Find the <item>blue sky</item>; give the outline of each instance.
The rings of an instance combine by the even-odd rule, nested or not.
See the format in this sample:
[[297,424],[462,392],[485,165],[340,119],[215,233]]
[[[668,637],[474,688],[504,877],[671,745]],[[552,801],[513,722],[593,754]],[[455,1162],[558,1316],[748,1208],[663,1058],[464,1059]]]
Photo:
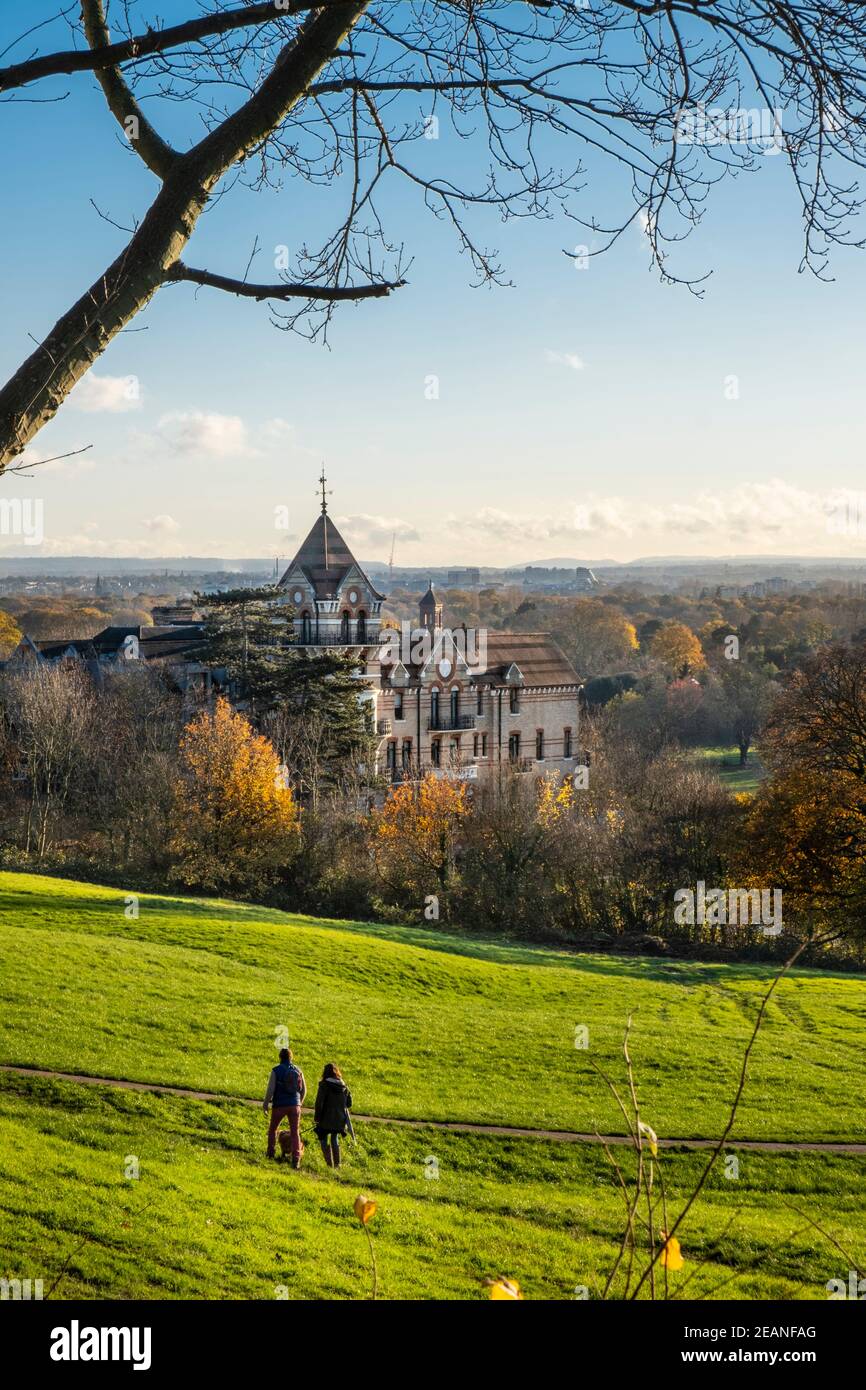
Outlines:
[[[866,525],[842,537],[827,528],[827,508],[863,489],[866,258],[855,250],[834,253],[831,285],[798,273],[802,221],[780,159],[763,159],[759,170],[715,189],[704,223],[681,252],[680,268],[713,268],[704,299],[658,282],[639,226],[632,226],[613,250],[579,271],[561,250],[589,237],[562,219],[502,224],[494,214],[479,224],[484,242],[497,247],[514,288],[472,290],[468,260],[405,184],[388,198],[391,233],[414,258],[406,287],[388,299],[340,309],[327,350],[271,326],[266,306],[183,285],[162,291],[130,332],[120,336],[33,448],[43,458],[92,445],[86,454],[2,482],[2,496],[43,498],[45,540],[40,548],[0,534],[0,554],[286,556],[316,517],[315,483],[323,459],[333,488],[331,510],[360,557],[386,560],[395,530],[397,563],[506,563],[556,556],[626,559],[652,554],[866,554]],[[157,184],[122,143],[94,79],[86,75],[57,81],[39,94],[70,92],[61,103],[0,105],[5,197],[0,229],[3,379],[122,247],[127,237],[95,210],[126,226],[144,213]],[[292,185],[281,193],[233,189],[200,223],[185,259],[226,274],[242,274],[256,236],[262,248],[250,278],[273,279],[273,250],[325,226],[327,195]],[[582,208],[626,209],[629,189],[622,169],[594,166]],[[452,170],[472,157],[444,126],[418,157]],[[190,14],[189,0],[166,0],[158,9],[168,20]],[[169,110],[164,132],[182,144],[182,111]],[[22,26],[2,7],[0,49]],[[27,17],[50,13],[53,3],[33,0]],[[289,508],[289,531],[274,525],[282,507]],[[439,378],[438,400],[424,390],[431,375]],[[127,399],[130,376],[140,385],[138,399]]]

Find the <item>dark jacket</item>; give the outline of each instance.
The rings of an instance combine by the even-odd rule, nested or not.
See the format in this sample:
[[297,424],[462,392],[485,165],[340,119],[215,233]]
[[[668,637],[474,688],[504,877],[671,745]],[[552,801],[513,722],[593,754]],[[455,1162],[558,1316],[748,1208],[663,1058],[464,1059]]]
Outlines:
[[325,1133],[344,1133],[347,1127],[348,1111],[352,1106],[351,1094],[343,1081],[336,1078],[326,1078],[319,1083],[314,1112],[314,1122],[316,1130]]
[[302,1071],[292,1063],[282,1062],[273,1069],[274,1085],[272,1099],[273,1107],[278,1108],[290,1107],[302,1104],[306,1088]]

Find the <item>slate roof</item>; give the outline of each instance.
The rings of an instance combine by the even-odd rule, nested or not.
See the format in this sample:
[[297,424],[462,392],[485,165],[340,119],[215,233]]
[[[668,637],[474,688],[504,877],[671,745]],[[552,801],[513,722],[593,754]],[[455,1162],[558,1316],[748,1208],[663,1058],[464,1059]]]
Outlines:
[[143,627],[138,630],[140,634],[140,655],[147,660],[186,655],[192,656],[206,643],[205,625],[193,623],[185,626],[174,624]]
[[487,676],[500,680],[513,662],[518,666],[524,678],[525,686],[549,686],[580,685],[580,680],[574,668],[550,635],[545,633],[494,631],[487,631]]
[[97,652],[92,639],[42,639],[32,641],[39,654],[50,660],[58,658],[71,649],[79,656],[85,659],[96,659]]
[[[574,668],[553,639],[547,633],[530,633],[487,630],[487,663],[484,671],[475,671],[470,665],[470,678],[477,683],[501,684],[509,667],[514,663],[518,666],[524,679],[524,687],[580,686],[581,682]],[[417,680],[424,665],[404,660],[403,664],[411,680]],[[390,676],[392,665],[384,660],[380,665],[384,675]]]
[[282,577],[279,585],[284,586],[293,570],[298,567],[303,571],[313,588],[317,601],[334,598],[345,575],[353,566],[361,573],[375,598],[382,599],[383,595],[378,593],[355,559],[330,517],[324,511],[318,518]]

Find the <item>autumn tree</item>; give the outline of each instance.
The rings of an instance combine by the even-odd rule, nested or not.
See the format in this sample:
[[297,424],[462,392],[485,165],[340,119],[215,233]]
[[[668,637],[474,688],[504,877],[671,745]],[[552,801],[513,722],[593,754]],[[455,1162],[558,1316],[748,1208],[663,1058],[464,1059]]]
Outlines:
[[418,783],[407,781],[393,787],[383,807],[371,813],[372,844],[378,872],[388,887],[405,902],[422,910],[426,896],[435,895],[438,910],[431,919],[448,916],[451,892],[454,885],[456,858],[460,835],[471,809],[466,785],[430,774]]
[[171,834],[178,766],[178,745],[184,722],[181,697],[168,673],[156,663],[134,662],[112,670],[99,686],[85,763],[85,783],[89,822],[103,836],[109,862],[115,866],[134,866],[149,870],[164,867]]
[[273,746],[223,699],[218,699],[213,713],[205,712],[187,726],[180,744],[181,773],[175,788],[174,829],[170,849],[176,861],[171,875],[190,886],[211,890],[230,890],[250,894],[262,891],[298,849],[299,812]]
[[467,926],[513,935],[542,936],[553,931],[549,902],[551,883],[547,853],[550,843],[550,828],[562,806],[563,788],[550,778],[539,781],[507,768],[497,780],[479,788],[474,799],[472,813],[466,822],[465,847],[461,864],[461,917]]
[[818,774],[798,763],[785,769],[779,769],[763,783],[749,805],[737,856],[739,881],[764,888],[779,888],[783,895],[783,917],[787,930],[797,929],[811,935],[837,927],[840,933],[862,941],[866,935],[866,803],[861,783],[849,775]]
[[700,640],[690,628],[679,622],[671,621],[664,623],[654,634],[649,641],[649,654],[652,659],[660,664],[670,676],[683,677],[703,669],[706,664]]
[[18,645],[22,636],[22,632],[8,612],[0,609],[0,660],[8,658]]
[[765,885],[780,886],[789,905],[812,927],[832,924],[848,934],[863,936],[866,917],[866,644],[835,645],[811,656],[773,705],[761,744],[762,757],[771,771],[752,804],[744,850],[750,871]]
[[545,631],[549,631],[581,674],[596,675],[619,669],[637,653],[639,643],[634,625],[618,607],[592,598],[542,600],[532,620],[523,619],[517,626],[537,626],[541,620]]
[[[403,286],[407,274],[400,226],[393,223],[396,183],[449,224],[479,283],[505,278],[496,252],[487,247],[476,214],[580,218],[600,253],[639,217],[660,275],[699,287],[701,277],[682,277],[670,255],[672,244],[699,221],[712,186],[728,173],[757,167],[768,143],[786,159],[804,216],[804,263],[822,275],[830,245],[849,240],[862,197],[855,178],[865,153],[866,19],[860,6],[825,0],[779,0],[770,7],[747,0],[606,0],[591,6],[572,0],[257,0],[189,0],[188,18],[165,24],[155,3],[112,4],[110,30],[107,0],[79,0],[79,7],[58,5],[53,23],[24,23],[27,50],[0,67],[0,92],[6,100],[63,101],[71,88],[93,76],[123,137],[157,184],[149,206],[128,210],[133,229],[113,260],[58,319],[0,391],[0,469],[21,466],[23,452],[106,348],[163,289],[194,286],[266,303],[275,325],[319,335],[340,301],[379,298]],[[290,183],[296,241],[265,281],[250,279],[242,266],[205,268],[184,259],[202,214],[239,181],[255,186]],[[578,198],[588,176],[607,160],[620,168],[624,201],[606,209]],[[731,133],[728,113],[747,115],[751,104],[786,113],[770,134],[743,122]],[[311,240],[333,200],[315,202],[315,191],[330,183],[346,200],[319,242]],[[191,108],[205,128],[191,139],[182,132]],[[441,125],[454,139],[427,140]]]
[[731,660],[720,668],[712,687],[711,704],[719,720],[719,728],[725,739],[734,743],[739,751],[740,766],[745,766],[753,743],[760,732],[771,708],[775,687],[764,671],[747,665],[738,660]]

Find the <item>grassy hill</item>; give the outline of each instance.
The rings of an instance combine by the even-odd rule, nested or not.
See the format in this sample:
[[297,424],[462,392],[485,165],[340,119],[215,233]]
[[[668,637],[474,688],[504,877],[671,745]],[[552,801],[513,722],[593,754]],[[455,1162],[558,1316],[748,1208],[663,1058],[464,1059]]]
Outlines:
[[[633,1051],[646,1110],[659,1134],[680,1137],[713,1136],[721,1126],[769,968],[579,955],[485,943],[432,931],[320,921],[237,904],[142,895],[137,920],[125,917],[123,892],[58,879],[0,873],[0,1059],[19,1064],[180,1085],[235,1095],[260,1096],[273,1061],[275,1029],[286,1026],[300,1062],[312,1077],[328,1059],[344,1066],[362,1111],[393,1117],[472,1120],[581,1131],[622,1129],[606,1092],[574,1044],[576,1025],[587,1025],[593,1058],[617,1067],[625,1019],[634,1014]],[[736,1133],[747,1138],[855,1139],[866,1137],[866,1121],[850,1090],[861,1068],[866,982],[858,976],[801,971],[781,984],[756,1051]]]
[[[522,1126],[622,1131],[622,1119],[574,1042],[575,1025],[586,1024],[593,1057],[617,1073],[624,1018],[634,1012],[634,1055],[645,1117],[662,1136],[714,1135],[720,1127],[767,969],[569,955],[428,931],[309,919],[236,904],[142,895],[134,918],[119,891],[39,876],[0,876],[0,1061],[258,1097],[274,1060],[274,1030],[284,1024],[311,1082],[326,1059],[344,1066],[359,1111],[394,1117],[488,1121]],[[366,1297],[370,1291],[366,1244],[350,1209],[361,1187],[377,1196],[375,1235],[383,1297],[480,1297],[484,1274],[509,1273],[535,1298],[572,1298],[578,1285],[597,1295],[622,1230],[622,1198],[600,1148],[361,1123],[340,1174],[327,1171],[305,1123],[308,1151],[302,1173],[264,1161],[262,1112],[232,1101],[205,1103],[0,1073],[0,1276],[62,1278],[55,1296],[266,1298],[285,1287],[291,1297]],[[705,1261],[691,1288],[737,1297],[822,1297],[843,1257],[788,1205],[790,1201],[862,1257],[866,1241],[863,1163],[858,1158],[743,1152],[735,1182],[718,1169],[682,1234],[689,1276]],[[865,1133],[857,1095],[866,981],[805,970],[782,984],[755,1054],[738,1134],[751,1138],[857,1139]],[[666,1153],[667,1197],[674,1205],[704,1163],[700,1154]],[[127,1179],[127,1160],[140,1161],[140,1179]]]

